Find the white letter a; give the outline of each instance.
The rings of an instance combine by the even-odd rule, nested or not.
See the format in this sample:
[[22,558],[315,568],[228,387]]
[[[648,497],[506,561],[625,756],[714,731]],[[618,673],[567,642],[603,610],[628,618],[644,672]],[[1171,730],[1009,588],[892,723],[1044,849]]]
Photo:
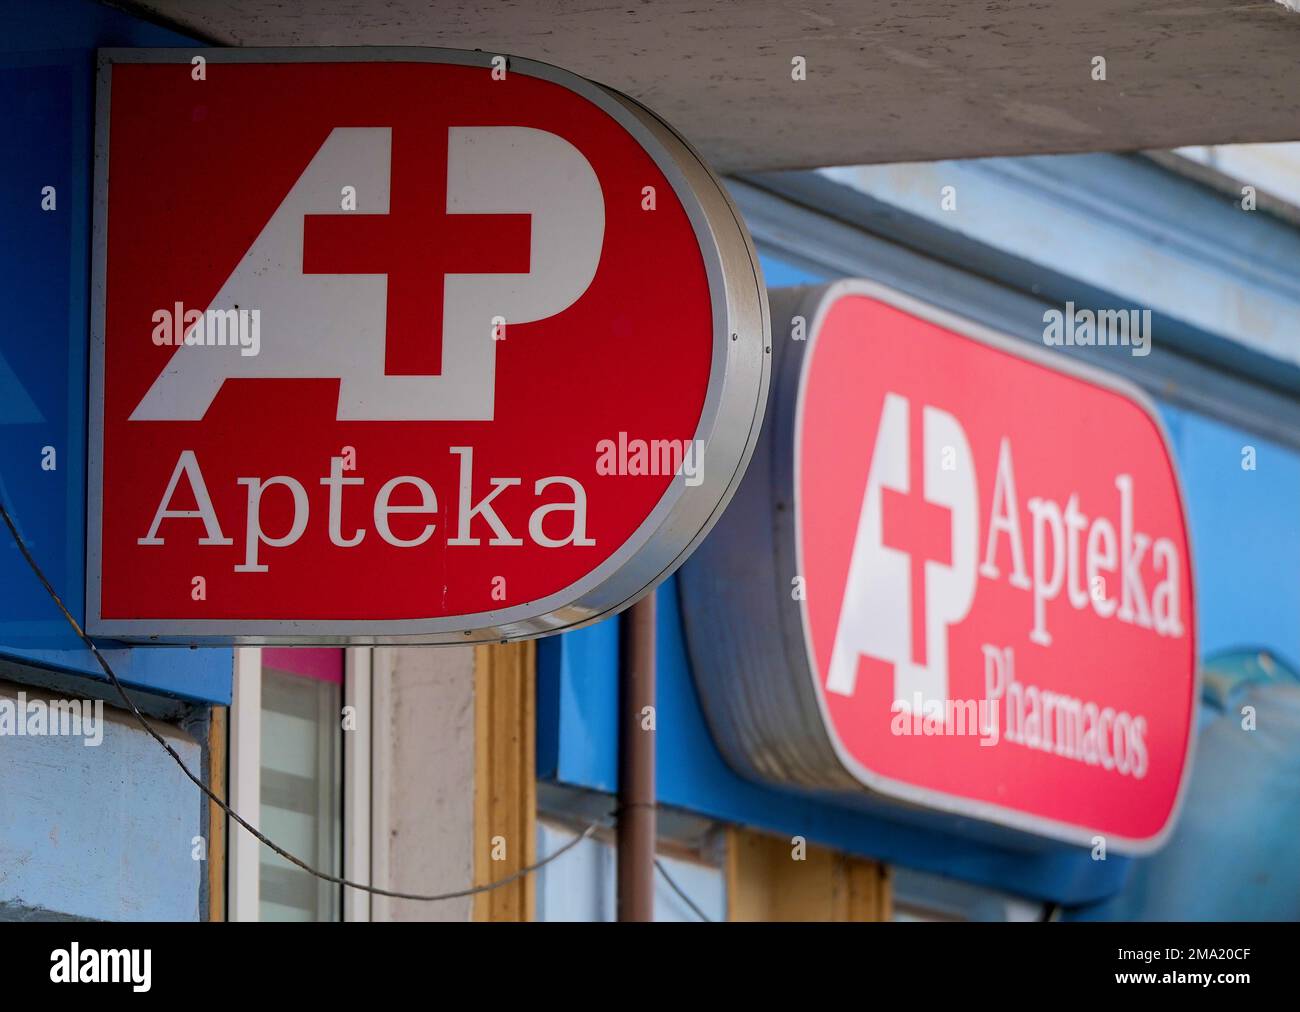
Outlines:
[[[216,514],[193,450],[183,450],[179,458],[147,536],[138,540],[139,545],[164,545],[164,539],[156,535],[163,518],[202,519],[207,536],[198,540],[199,545],[231,545],[233,541],[223,536]],[[171,501],[182,473],[187,477],[196,500],[197,510],[171,510],[167,508]]]

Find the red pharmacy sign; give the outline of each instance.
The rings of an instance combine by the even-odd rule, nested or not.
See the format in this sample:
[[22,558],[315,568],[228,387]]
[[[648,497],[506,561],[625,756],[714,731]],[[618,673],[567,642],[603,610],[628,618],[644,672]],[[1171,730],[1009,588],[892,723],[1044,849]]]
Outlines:
[[[780,777],[832,787],[849,782],[874,793],[1083,843],[1099,833],[1122,850],[1147,850],[1170,828],[1186,770],[1195,698],[1194,611],[1186,521],[1176,472],[1160,422],[1143,396],[1130,386],[862,282],[843,282],[813,295],[790,311],[807,319],[806,343],[788,342],[777,364],[770,472],[756,465],[713,543],[733,536],[728,524],[769,501],[776,539],[772,628],[799,631],[788,654],[799,657],[803,675],[759,670],[753,679],[804,680],[783,717],[733,738]],[[801,717],[821,728],[821,744],[792,746],[800,727]],[[746,601],[736,619],[750,629],[764,625],[764,614]],[[771,767],[771,758],[793,748],[788,766]]]
[[364,640],[463,642],[533,635],[574,625],[617,610],[674,569],[709,527],[737,484],[757,433],[767,377],[765,305],[750,243],[713,175],[662,122],[617,94],[548,66],[482,54],[432,50],[204,51],[202,61],[183,51],[107,51],[101,55],[88,592],[91,631],[130,639],[293,642]]

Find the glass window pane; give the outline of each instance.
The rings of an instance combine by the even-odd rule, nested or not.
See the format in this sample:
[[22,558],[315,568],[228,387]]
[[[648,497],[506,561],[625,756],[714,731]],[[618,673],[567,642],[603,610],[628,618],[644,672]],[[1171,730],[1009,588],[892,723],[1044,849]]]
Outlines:
[[[341,733],[340,728],[341,682],[304,672],[298,663],[290,671],[274,666],[275,656],[287,651],[265,651],[262,675],[261,784],[261,829],[289,851],[313,866],[341,874]],[[260,860],[260,915],[263,920],[325,921],[340,919],[340,888],[315,878],[263,847]]]

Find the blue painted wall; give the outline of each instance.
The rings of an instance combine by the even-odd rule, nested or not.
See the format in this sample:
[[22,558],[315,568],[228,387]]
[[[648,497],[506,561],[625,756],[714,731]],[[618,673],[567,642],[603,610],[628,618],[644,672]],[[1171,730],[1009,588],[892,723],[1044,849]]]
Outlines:
[[[201,796],[176,767],[172,758],[132,721],[113,717],[106,709],[101,744],[87,745],[77,736],[0,737],[0,920],[53,915],[109,920],[198,920],[207,865],[195,857],[195,838],[203,832]],[[158,729],[193,770],[201,766],[201,748],[194,739],[158,722]],[[4,687],[0,697],[11,699],[17,694]]]
[[[1237,647],[1268,648],[1294,664],[1300,660],[1300,453],[1188,411],[1163,404],[1159,406],[1173,443],[1188,505],[1198,607],[1198,647],[1202,658]],[[1255,448],[1255,471],[1242,469],[1243,450],[1247,446]]]
[[[88,0],[0,0],[0,493],[45,572],[75,615],[84,618],[86,438],[94,70],[96,46],[190,46],[190,40]],[[67,625],[16,549],[7,530],[0,527],[0,657],[102,678],[101,670]],[[106,653],[123,682],[196,701],[230,702],[231,651],[122,647]],[[55,187],[55,210],[42,210],[42,189]],[[42,469],[45,447],[54,448],[56,470]]]

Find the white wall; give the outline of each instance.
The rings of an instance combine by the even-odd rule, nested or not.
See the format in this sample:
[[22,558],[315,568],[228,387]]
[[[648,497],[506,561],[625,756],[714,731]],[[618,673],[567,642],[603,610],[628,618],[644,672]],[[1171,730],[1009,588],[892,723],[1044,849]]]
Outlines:
[[[474,650],[470,648],[376,648],[373,657],[373,673],[372,866],[376,886],[423,894],[461,890],[472,885],[474,830]],[[375,897],[372,903],[372,919],[406,921],[466,921],[472,917],[473,902],[471,897],[430,903]]]

